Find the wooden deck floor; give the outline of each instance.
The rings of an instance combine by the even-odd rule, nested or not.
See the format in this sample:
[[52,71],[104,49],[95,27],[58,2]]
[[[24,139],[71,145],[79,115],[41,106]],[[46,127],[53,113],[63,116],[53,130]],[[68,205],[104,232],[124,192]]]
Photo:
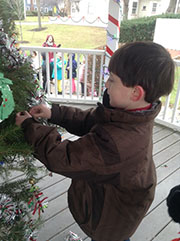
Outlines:
[[[131,237],[131,241],[170,241],[174,238],[178,238],[180,235],[178,235],[180,228],[176,223],[172,222],[167,212],[166,202],[166,198],[170,189],[174,186],[180,183],[180,133],[178,133],[159,125],[155,125],[153,137],[154,143],[153,155],[157,171],[158,183],[156,190],[156,193],[154,201],[150,209],[135,234]],[[43,226],[39,231],[37,241],[64,241],[69,231],[76,232],[83,240],[90,241],[90,239],[83,233],[74,220],[69,211],[67,203],[67,190],[70,184],[71,180],[60,175],[54,174],[51,178],[48,174],[39,184],[43,191],[44,195],[48,196],[48,207],[43,215],[45,222]],[[74,140],[78,137],[69,134],[65,134],[64,138]]]

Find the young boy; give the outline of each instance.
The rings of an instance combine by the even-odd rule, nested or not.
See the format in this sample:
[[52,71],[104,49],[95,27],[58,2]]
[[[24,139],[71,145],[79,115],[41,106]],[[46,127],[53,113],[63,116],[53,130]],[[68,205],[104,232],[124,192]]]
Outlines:
[[[100,102],[96,108],[83,111],[77,108],[53,105],[51,110],[44,105],[40,105],[32,108],[30,112],[18,113],[16,119],[16,125],[21,125],[24,130],[26,140],[34,146],[35,156],[51,171],[72,178],[72,183],[68,191],[68,204],[73,217],[85,233],[95,241],[123,241],[131,237],[137,228],[153,201],[156,183],[156,174],[152,156],[152,134],[154,119],[159,113],[161,106],[160,97],[169,94],[173,88],[174,76],[174,64],[168,52],[161,46],[152,42],[136,42],[126,44],[116,51],[110,60],[109,67],[110,76],[106,83],[107,93],[103,106]],[[47,118],[50,122],[61,125],[69,132],[82,137],[73,142],[66,140],[62,142],[59,134],[55,128],[43,126],[31,117],[38,118]]]

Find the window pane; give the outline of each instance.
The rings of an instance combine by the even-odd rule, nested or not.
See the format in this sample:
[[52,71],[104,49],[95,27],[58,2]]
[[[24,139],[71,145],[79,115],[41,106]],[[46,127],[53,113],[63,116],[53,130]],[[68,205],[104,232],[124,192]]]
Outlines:
[[157,7],[157,3],[153,3],[152,10],[152,12],[156,12]]
[[136,14],[137,8],[137,2],[133,2],[132,7],[132,14]]

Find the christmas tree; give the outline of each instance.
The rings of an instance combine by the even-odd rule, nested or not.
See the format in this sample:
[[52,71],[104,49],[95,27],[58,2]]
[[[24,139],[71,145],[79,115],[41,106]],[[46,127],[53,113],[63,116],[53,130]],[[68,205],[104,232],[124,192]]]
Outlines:
[[[35,231],[41,223],[40,215],[46,205],[45,202],[47,198],[43,197],[43,193],[38,188],[37,183],[42,175],[38,175],[37,170],[45,168],[37,168],[35,159],[32,153],[32,148],[25,142],[23,133],[21,129],[15,125],[15,119],[16,113],[25,110],[27,110],[32,106],[42,101],[42,93],[37,94],[39,91],[39,87],[37,77],[32,67],[31,58],[25,57],[18,47],[15,39],[8,36],[1,28],[0,33],[0,241],[14,241],[35,240]],[[19,173],[18,178],[11,179],[15,172]]]

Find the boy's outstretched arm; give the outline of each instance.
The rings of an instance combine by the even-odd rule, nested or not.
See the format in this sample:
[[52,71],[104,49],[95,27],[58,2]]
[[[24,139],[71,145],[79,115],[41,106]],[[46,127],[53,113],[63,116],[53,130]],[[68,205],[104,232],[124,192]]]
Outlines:
[[[97,144],[103,142],[106,147],[110,143],[106,141],[108,140],[101,139],[101,135],[95,133],[88,134],[77,140],[72,142],[68,140],[61,142],[61,137],[55,127],[45,126],[36,121],[32,118],[27,118],[22,122],[21,126],[23,129],[27,142],[34,147],[34,153],[35,157],[41,161],[50,171],[58,173],[71,178],[83,178],[94,179],[96,176],[96,171],[106,176],[106,169],[101,170],[104,163],[101,152]],[[107,175],[106,178],[110,178]],[[111,157],[112,159],[112,152]],[[98,130],[99,133],[99,127]]]
[[95,114],[95,109],[93,108],[86,110],[82,110],[78,108],[67,106],[52,105],[51,114],[51,118],[49,121],[52,123],[57,124],[64,128],[69,132],[76,135],[81,136],[87,134],[94,125],[96,121],[95,119],[94,112]]
[[94,110],[94,108],[86,110],[85,111],[78,108],[71,107],[65,106],[61,106],[53,104],[51,109],[49,109],[46,105],[42,104],[41,105],[35,106],[30,110],[30,114],[35,118],[47,118],[51,123],[59,125],[64,128],[69,132],[76,135],[81,136],[88,133],[89,131],[95,123]]

